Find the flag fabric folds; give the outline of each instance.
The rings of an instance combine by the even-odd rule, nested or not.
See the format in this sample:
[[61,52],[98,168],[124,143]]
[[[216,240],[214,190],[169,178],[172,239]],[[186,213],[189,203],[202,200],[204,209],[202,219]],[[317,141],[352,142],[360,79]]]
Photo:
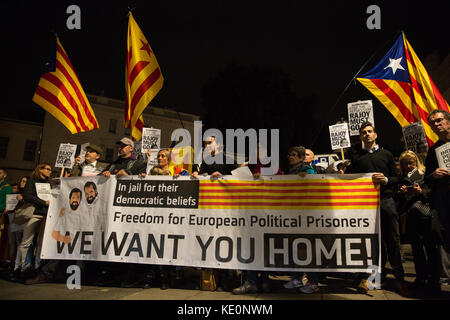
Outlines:
[[155,56],[147,40],[130,12],[129,15],[127,39],[126,78],[126,88],[124,118],[124,124],[126,128],[131,128],[131,134],[134,139],[139,141],[142,136],[143,121],[142,112],[161,89],[164,81],[162,74]]
[[382,104],[387,108],[400,124],[403,127],[421,120],[429,145],[433,145],[438,139],[437,135],[433,132],[427,120],[428,113],[435,109],[440,109],[449,111],[449,106],[442,96],[403,33],[402,33],[397,40],[394,45],[375,67],[357,79],[373,94],[377,97]]
[[72,134],[82,132],[93,130],[99,127],[97,120],[68,56],[61,44],[58,37],[56,37],[56,48],[55,53],[46,64],[47,71],[41,77],[33,97],[32,101],[39,105],[65,125]]

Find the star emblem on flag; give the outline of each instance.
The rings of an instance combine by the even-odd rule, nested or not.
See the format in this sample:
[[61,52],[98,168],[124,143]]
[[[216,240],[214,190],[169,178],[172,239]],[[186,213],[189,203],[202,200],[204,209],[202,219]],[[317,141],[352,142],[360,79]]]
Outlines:
[[389,58],[390,62],[384,69],[391,68],[394,75],[398,69],[403,70],[405,70],[401,64],[400,65],[402,58],[401,56],[400,58],[396,59]]
[[151,56],[152,51],[151,51],[148,41],[147,43],[145,42],[141,39],[140,40],[142,44],[142,48],[141,46],[140,50],[143,50],[147,52],[149,56],[150,58]]

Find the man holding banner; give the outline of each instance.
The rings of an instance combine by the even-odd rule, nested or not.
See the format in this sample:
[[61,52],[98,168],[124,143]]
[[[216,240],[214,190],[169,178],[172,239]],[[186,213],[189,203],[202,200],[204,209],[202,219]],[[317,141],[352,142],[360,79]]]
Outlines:
[[[404,272],[401,260],[400,250],[399,217],[393,197],[393,188],[400,180],[396,173],[394,157],[390,151],[383,149],[376,143],[377,135],[375,128],[369,121],[360,126],[360,138],[364,147],[359,153],[353,156],[350,166],[347,168],[346,173],[368,173],[375,172],[372,177],[374,184],[381,185],[380,195],[381,201],[380,200],[381,239],[381,255],[382,259],[381,280],[382,284],[386,279],[386,270],[385,266],[388,257],[396,280],[395,285],[396,289],[401,295],[405,295]],[[357,288],[359,292],[367,293],[368,289],[368,280],[362,279]]]

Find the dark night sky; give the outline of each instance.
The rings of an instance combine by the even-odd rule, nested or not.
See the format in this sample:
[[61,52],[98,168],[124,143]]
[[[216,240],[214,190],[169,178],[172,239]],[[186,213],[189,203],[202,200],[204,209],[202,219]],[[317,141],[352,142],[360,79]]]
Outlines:
[[[135,8],[133,14],[155,53],[165,79],[163,87],[151,104],[190,113],[203,114],[201,107],[201,88],[209,77],[232,61],[242,64],[280,69],[291,76],[293,90],[299,97],[313,95],[317,96],[317,104],[310,116],[317,119],[326,118],[326,125],[334,123],[338,116],[346,114],[346,103],[373,98],[360,84],[352,84],[334,111],[329,111],[349,81],[370,56],[378,50],[378,60],[390,48],[401,30],[405,31],[407,38],[421,59],[431,52],[439,53],[442,60],[449,52],[449,1],[408,2],[402,1],[397,3],[373,1],[369,2],[317,1],[307,4],[303,1],[122,1],[121,5],[100,1],[77,1],[39,2],[15,1],[1,4],[3,52],[8,56],[3,59],[3,80],[8,82],[3,88],[6,101],[3,110],[15,106],[10,116],[34,119],[43,113],[31,100],[53,40],[51,30],[56,31],[74,67],[86,93],[97,94],[104,90],[106,96],[123,100],[124,90],[124,70],[128,5]],[[81,7],[81,30],[67,30],[66,25],[66,7],[75,3]],[[366,8],[371,4],[378,4],[381,9],[381,30],[368,30],[366,26],[367,15]],[[375,120],[378,124],[386,122],[386,127],[395,127],[397,131],[401,128],[380,105],[375,104]],[[377,62],[375,57],[364,71]],[[324,133],[329,132],[324,125]]]

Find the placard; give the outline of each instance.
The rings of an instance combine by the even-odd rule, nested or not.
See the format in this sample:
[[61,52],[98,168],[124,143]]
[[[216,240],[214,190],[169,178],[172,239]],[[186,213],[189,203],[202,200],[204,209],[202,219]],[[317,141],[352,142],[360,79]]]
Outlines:
[[450,170],[450,142],[447,142],[447,143],[435,149],[436,154],[438,162],[439,168]]
[[6,205],[5,209],[8,211],[10,211],[14,210],[18,203],[19,202],[17,198],[18,194],[7,194],[6,197]]
[[415,152],[416,154],[425,153],[428,151],[428,144],[427,140],[421,121],[410,124],[402,128],[405,144],[406,149]]
[[142,144],[141,151],[143,154],[147,153],[148,149],[160,149],[161,135],[161,131],[160,129],[148,128],[143,128],[142,137]]
[[77,145],[71,144],[60,144],[56,160],[55,165],[54,167],[61,168],[72,168],[74,164],[75,155],[77,147]]
[[348,103],[348,116],[350,136],[359,135],[359,130],[362,124],[368,121],[375,125],[374,120],[372,100],[366,100],[364,101],[359,101],[351,103]]
[[338,150],[336,149],[346,148],[350,147],[350,135],[349,137],[348,127],[347,123],[341,123],[335,125],[329,126],[330,136],[330,138],[332,150]]
[[42,200],[46,201],[50,201],[50,200],[52,197],[50,183],[35,183],[37,196],[39,198]]

